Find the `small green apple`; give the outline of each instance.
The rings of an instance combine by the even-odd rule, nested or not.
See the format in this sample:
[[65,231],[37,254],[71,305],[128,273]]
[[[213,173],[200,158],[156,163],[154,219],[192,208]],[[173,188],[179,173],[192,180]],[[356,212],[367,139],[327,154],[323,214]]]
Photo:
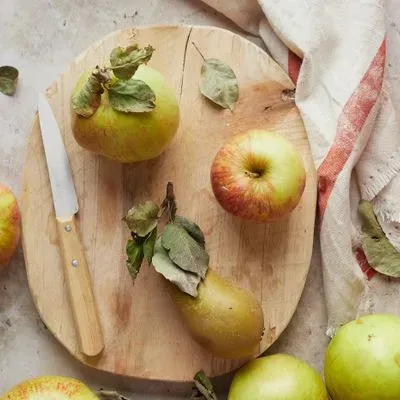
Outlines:
[[373,314],[361,317],[344,325],[339,329],[327,348],[324,368],[326,385],[329,393],[333,400],[400,400],[400,317],[386,314]]
[[228,400],[328,400],[328,395],[322,379],[314,369],[299,359],[295,357],[285,354],[276,354],[271,356],[261,357],[249,362],[236,373],[229,390]]
[[[156,97],[155,108],[150,112],[133,112],[129,113],[118,111],[111,106],[109,100],[109,95],[107,90],[101,95],[101,102],[95,113],[88,118],[83,117],[72,111],[72,118],[73,134],[78,144],[88,150],[102,155],[118,162],[129,163],[148,160],[156,157],[165,151],[177,132],[180,117],[178,101],[174,91],[161,73],[146,65],[140,65],[134,75],[134,79],[143,81],[152,89]],[[75,87],[74,94],[81,90],[91,73],[87,72],[80,79]]]

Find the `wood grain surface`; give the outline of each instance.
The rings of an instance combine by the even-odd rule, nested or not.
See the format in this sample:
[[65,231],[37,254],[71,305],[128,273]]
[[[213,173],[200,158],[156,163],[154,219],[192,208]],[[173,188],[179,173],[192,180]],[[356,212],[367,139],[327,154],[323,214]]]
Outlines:
[[[159,203],[162,199],[168,179],[174,182],[180,213],[198,222],[205,234],[212,267],[221,274],[254,293],[262,302],[265,318],[265,334],[260,347],[260,354],[277,339],[292,317],[303,289],[311,258],[316,200],[316,176],[306,135],[298,110],[291,101],[282,101],[282,90],[293,88],[293,83],[277,64],[262,50],[252,43],[228,31],[210,27],[168,26],[117,31],[98,42],[76,59],[46,92],[61,128],[73,172],[80,208],[78,224],[91,274],[105,340],[105,349],[99,358],[88,359],[79,350],[62,270],[62,260],[48,176],[37,116],[33,121],[24,168],[21,206],[23,217],[23,244],[30,290],[37,308],[44,322],[57,339],[79,360],[96,368],[122,375],[161,380],[189,381],[200,368],[212,377],[238,368],[246,360],[232,361],[213,357],[202,349],[188,334],[171,299],[167,295],[161,276],[145,264],[134,286],[125,267],[125,246],[129,233],[121,219],[133,203],[150,198]],[[150,64],[165,75],[180,101],[181,117],[179,132],[165,153],[153,161],[127,165],[119,164],[85,151],[77,145],[72,136],[69,101],[72,89],[82,71],[107,62],[112,47],[129,45],[135,41],[141,45],[152,44],[156,49]],[[213,197],[209,177],[211,163],[218,149],[231,135],[255,127],[273,129],[291,140],[302,155],[307,171],[307,184],[301,203],[288,219],[275,224],[256,224],[236,219],[224,212]],[[240,95],[234,111],[217,109],[199,94],[198,85],[202,59],[191,43],[196,43],[206,57],[217,57],[230,64],[237,74],[240,87]]]

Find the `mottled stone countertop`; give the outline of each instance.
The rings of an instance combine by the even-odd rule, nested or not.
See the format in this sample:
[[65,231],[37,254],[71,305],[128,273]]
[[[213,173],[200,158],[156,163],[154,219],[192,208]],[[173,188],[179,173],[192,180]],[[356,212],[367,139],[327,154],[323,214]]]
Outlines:
[[[0,65],[14,65],[19,68],[21,77],[17,94],[12,98],[0,95],[0,182],[10,186],[19,197],[21,184],[21,172],[29,124],[36,110],[37,93],[45,89],[83,49],[106,34],[119,28],[163,23],[200,24],[214,25],[238,31],[231,22],[200,2],[189,0],[68,0],[2,0],[0,16]],[[29,377],[46,374],[58,374],[76,377],[96,387],[118,387],[133,399],[151,398],[155,399],[188,398],[190,385],[163,383],[117,377],[88,368],[73,359],[45,328],[36,311],[28,290],[22,250],[20,248],[11,264],[0,277],[0,394],[20,381]],[[297,310],[289,326],[269,352],[286,352],[299,356],[321,371],[324,351],[328,341],[325,332],[326,316],[318,244],[316,240],[311,267],[305,289]],[[400,9],[396,0],[387,1],[387,19],[389,50],[389,62],[388,74],[392,82],[396,104],[400,104],[400,93],[398,89],[400,42]],[[216,380],[217,388],[224,392],[230,379],[225,377]],[[249,38],[259,43],[258,38]]]

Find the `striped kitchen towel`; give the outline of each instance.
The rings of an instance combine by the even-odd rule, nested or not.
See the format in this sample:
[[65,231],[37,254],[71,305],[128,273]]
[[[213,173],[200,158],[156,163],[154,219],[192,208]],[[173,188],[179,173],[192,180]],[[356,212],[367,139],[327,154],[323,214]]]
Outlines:
[[203,0],[208,4],[227,16],[247,32],[260,35],[274,58],[296,83],[296,102],[304,122],[318,174],[318,221],[325,292],[328,314],[327,334],[332,336],[340,325],[360,315],[375,312],[390,312],[399,314],[400,283],[376,273],[370,267],[360,246],[360,224],[356,208],[361,198],[372,201],[379,221],[392,244],[400,251],[400,137],[396,115],[391,101],[389,83],[386,77],[387,44],[385,30],[384,0],[365,0],[359,1],[337,0],[333,1],[319,0]]

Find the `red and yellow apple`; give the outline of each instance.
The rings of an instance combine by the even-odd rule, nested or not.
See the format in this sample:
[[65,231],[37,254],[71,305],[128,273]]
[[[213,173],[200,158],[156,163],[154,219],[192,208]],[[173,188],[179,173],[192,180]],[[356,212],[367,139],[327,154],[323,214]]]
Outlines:
[[[100,106],[90,118],[81,117],[72,111],[72,118],[73,134],[78,144],[85,149],[102,155],[115,161],[126,163],[132,163],[152,159],[164,152],[176,134],[179,124],[180,117],[178,101],[174,91],[168,84],[165,78],[161,73],[146,65],[141,65],[134,75],[134,79],[142,80],[152,89],[156,97],[156,107],[150,112],[126,113],[115,110],[110,104],[107,90],[102,94]],[[90,74],[88,71],[80,78],[74,91],[74,94],[81,89]]]
[[304,191],[306,180],[306,173],[302,159],[292,143],[277,133],[260,129],[254,129],[234,136],[219,150],[213,162],[210,173],[212,189],[217,200],[224,209],[234,215],[248,220],[261,221],[277,221],[291,213],[298,204]]
[[10,261],[19,243],[20,235],[20,212],[16,198],[10,189],[0,184],[0,272]]
[[3,395],[0,400],[66,400],[98,400],[98,398],[94,392],[80,381],[79,380],[67,377],[55,376],[41,376],[22,382]]
[[261,357],[249,362],[236,373],[229,390],[228,400],[328,400],[328,395],[322,379],[313,368],[298,358],[285,354],[276,354],[271,356]]

